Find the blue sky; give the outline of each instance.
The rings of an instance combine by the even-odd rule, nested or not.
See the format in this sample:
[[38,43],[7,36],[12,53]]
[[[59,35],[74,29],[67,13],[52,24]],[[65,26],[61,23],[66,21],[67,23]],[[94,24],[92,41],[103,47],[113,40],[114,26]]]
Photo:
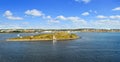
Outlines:
[[19,29],[23,28],[24,29],[62,29],[66,29],[73,28],[71,29],[82,28],[89,28],[106,29],[120,29],[120,0],[0,0],[0,29]]

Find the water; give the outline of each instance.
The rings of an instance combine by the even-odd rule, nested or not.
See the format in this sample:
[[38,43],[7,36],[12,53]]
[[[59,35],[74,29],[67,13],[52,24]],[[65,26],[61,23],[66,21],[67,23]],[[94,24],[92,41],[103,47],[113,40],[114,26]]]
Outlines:
[[[75,40],[62,41],[59,41],[54,44],[53,44],[52,40],[50,43],[50,41],[32,42],[9,42],[5,41],[5,39],[18,36],[16,35],[18,34],[0,34],[0,62],[120,62],[120,33],[76,33],[83,38]],[[34,35],[29,33],[24,33],[20,35],[24,35],[22,36],[30,35]]]

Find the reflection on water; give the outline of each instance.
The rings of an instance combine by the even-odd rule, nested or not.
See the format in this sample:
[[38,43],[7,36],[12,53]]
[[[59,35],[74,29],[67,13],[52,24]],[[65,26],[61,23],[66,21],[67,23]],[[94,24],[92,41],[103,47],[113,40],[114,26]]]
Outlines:
[[57,40],[53,40],[53,44],[54,46],[57,42]]
[[[18,35],[16,34],[0,34],[0,62],[120,62],[120,33],[76,33],[80,36],[82,36],[82,38],[81,39],[65,41],[52,41],[30,42],[9,42],[5,41],[5,39],[15,37]],[[22,33],[24,34],[19,34],[23,36],[29,35],[33,35],[35,34]]]

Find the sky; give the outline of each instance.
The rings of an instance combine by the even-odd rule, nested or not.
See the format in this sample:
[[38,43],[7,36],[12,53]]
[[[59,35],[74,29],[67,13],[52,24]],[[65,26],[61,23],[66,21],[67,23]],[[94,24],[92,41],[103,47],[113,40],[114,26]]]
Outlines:
[[74,29],[87,28],[104,29],[120,29],[120,0],[0,0],[0,29]]

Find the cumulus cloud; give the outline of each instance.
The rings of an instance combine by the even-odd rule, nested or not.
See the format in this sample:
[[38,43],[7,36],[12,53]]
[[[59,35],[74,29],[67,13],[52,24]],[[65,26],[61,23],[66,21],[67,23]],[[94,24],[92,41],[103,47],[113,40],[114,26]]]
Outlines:
[[75,22],[73,23],[77,23],[86,24],[86,21],[83,19],[79,17],[75,16],[66,17],[61,15],[59,16],[57,16],[56,19],[57,20],[70,21]]
[[102,15],[98,15],[97,18],[102,19],[107,18],[107,16]]
[[61,20],[66,20],[67,18],[61,15],[59,16],[57,16],[56,19]]
[[73,16],[71,17],[67,17],[67,20],[69,20],[73,22],[83,22],[83,24],[85,20],[76,16],[75,17]]
[[117,8],[111,9],[114,11],[120,11],[120,7],[115,7]]
[[77,2],[84,2],[86,4],[90,2],[92,0],[74,0]]
[[89,12],[85,12],[80,15],[87,16],[89,15]]
[[[120,27],[117,26],[120,26],[120,21],[118,20],[113,19],[109,19],[110,17],[109,16],[105,16],[99,15],[99,18],[101,19],[95,20],[87,21],[79,17],[75,16],[70,17],[66,17],[62,15],[58,16],[55,18],[60,21],[59,22],[61,21],[59,20],[67,21],[71,21],[74,23],[71,23],[71,27],[74,28],[99,28],[103,29],[110,28],[117,29],[115,28],[120,28]],[[69,26],[69,24],[66,25]]]
[[51,19],[53,18],[49,15],[45,15],[42,11],[35,9],[31,9],[33,10],[29,10],[25,11],[25,14],[30,16],[41,17],[44,19]]
[[6,11],[5,11],[4,15],[7,16],[12,16],[14,14],[10,13],[12,12],[8,10]]
[[29,10],[25,11],[26,16],[27,15],[36,16],[43,16],[45,14],[41,13],[43,12],[36,9],[31,9],[33,10]]
[[41,18],[43,19],[49,23],[59,23],[59,21],[54,18],[53,18],[49,15],[45,15],[42,11],[35,9],[31,9],[33,10],[29,10],[25,11],[26,16],[27,15],[39,17],[43,17]]
[[4,15],[7,19],[12,20],[23,20],[23,18],[21,17],[13,16],[12,12],[8,10],[6,11],[5,11]]
[[114,16],[109,16],[109,18],[114,19],[120,19],[120,15],[112,15]]

